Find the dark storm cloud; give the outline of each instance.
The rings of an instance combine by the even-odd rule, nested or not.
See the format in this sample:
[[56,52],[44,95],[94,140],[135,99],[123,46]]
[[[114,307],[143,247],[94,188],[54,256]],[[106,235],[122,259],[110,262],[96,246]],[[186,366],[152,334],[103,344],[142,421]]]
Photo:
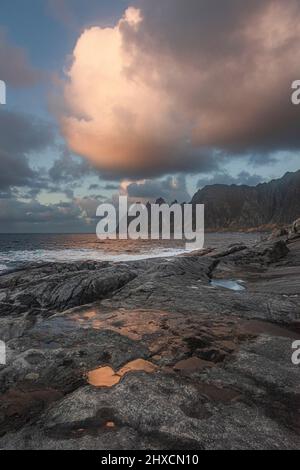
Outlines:
[[126,70],[132,79],[142,79],[150,85],[164,88],[165,92],[174,99],[179,110],[193,121],[193,145],[218,148],[230,154],[256,153],[255,161],[272,162],[268,153],[279,150],[295,150],[300,148],[300,109],[291,105],[291,83],[300,76],[300,2],[295,0],[254,0],[247,2],[236,0],[164,0],[136,0],[135,5],[142,10],[143,21],[140,28],[134,28],[126,22],[122,22],[123,45],[133,58],[131,65]]
[[151,51],[159,53],[163,56],[177,56],[183,63],[190,64],[192,60],[200,55],[201,63],[205,58],[207,65],[222,57],[224,53],[233,57],[244,49],[243,44],[237,42],[235,35],[238,25],[244,26],[259,12],[263,9],[263,4],[270,3],[270,0],[253,0],[249,3],[238,0],[189,0],[165,0],[136,0],[131,3],[142,10],[143,22],[143,27],[135,30],[126,23],[122,23],[122,30],[130,44],[136,46],[136,39],[140,39],[139,47],[147,53]]
[[23,202],[13,198],[10,199],[0,200],[0,222],[3,223],[17,222],[38,223],[50,223],[67,222],[68,220],[72,220],[80,215],[80,211],[78,207],[73,204],[64,203],[48,205],[44,205],[35,200],[27,202]]
[[6,190],[0,190],[0,200],[3,199],[10,199],[13,195],[13,194],[10,188]]
[[119,189],[119,185],[118,184],[108,183],[104,186],[103,190],[104,189],[106,190],[110,190],[112,191],[117,190]]
[[89,190],[98,190],[102,188],[100,184],[91,184],[90,183]]
[[113,27],[104,28],[100,26],[84,29],[73,51],[73,61],[68,67],[64,90],[64,110],[60,110],[61,129],[71,150],[84,157],[107,178],[143,179],[171,174],[216,171],[217,167],[215,157],[225,155],[229,158],[254,155],[252,163],[272,163],[272,153],[284,150],[300,150],[300,108],[291,104],[291,84],[300,75],[300,4],[298,0],[253,0],[249,2],[232,0],[133,0],[123,16]]
[[[13,197],[2,199],[0,197],[0,232],[41,232],[45,233],[54,232],[69,232],[94,231],[96,222],[90,218],[88,213],[92,208],[93,202],[96,206],[96,201],[76,199],[69,202],[62,202],[55,204],[50,204],[44,205],[35,200],[25,201],[21,201]],[[97,205],[100,205],[98,200]]]
[[235,184],[236,185],[242,185],[255,186],[265,180],[260,176],[256,174],[251,174],[245,171],[239,173],[237,177],[232,176],[227,172],[220,172],[215,173],[211,176],[206,178],[202,178],[198,180],[197,185],[198,189],[208,185],[220,184],[231,185]]
[[87,162],[81,158],[74,156],[66,149],[62,148],[59,156],[54,162],[52,166],[49,171],[49,176],[52,181],[61,183],[66,182],[73,182],[80,179],[85,176],[91,174],[92,171],[91,168]]
[[175,177],[168,177],[162,180],[146,180],[140,183],[134,183],[130,184],[127,188],[127,193],[130,198],[137,199],[142,199],[155,200],[159,198],[163,198],[167,202],[172,202],[176,200],[179,202],[188,202],[191,198],[187,190],[186,184],[185,177],[181,175]]
[[0,108],[0,149],[8,153],[17,155],[22,154],[26,154],[33,151],[40,151],[53,143],[54,139],[54,132],[52,126],[46,122],[29,114],[15,112]]
[[101,195],[93,195],[91,196],[86,196],[82,198],[78,198],[76,199],[76,203],[81,210],[84,217],[85,217],[89,220],[95,220],[97,219],[96,214],[98,206],[104,201],[105,197]]
[[[110,170],[103,169],[92,162],[90,165],[103,180],[111,181],[122,180],[140,180],[145,178],[154,178],[165,175],[172,174],[187,173],[192,174],[200,171],[205,173],[206,172],[214,171],[218,169],[221,161],[228,159],[227,155],[218,153],[210,149],[204,149],[190,148],[190,144],[186,142],[180,144],[176,138],[169,146],[161,146],[157,147],[152,143],[145,144],[144,142],[137,153],[133,152],[132,154],[137,160],[129,166],[125,160],[121,165]],[[113,189],[117,185],[108,183],[106,189]],[[176,148],[175,140],[178,145]]]
[[81,232],[95,232],[98,219],[96,216],[96,209],[103,200],[102,196],[99,195],[80,198],[73,198],[71,201],[48,204],[43,204],[35,199],[23,201],[11,194],[7,194],[3,199],[0,191],[0,232],[12,233],[19,232],[34,232],[51,233],[70,232],[74,233]]
[[52,129],[50,125],[40,120],[29,115],[22,114],[11,111],[0,109],[0,189],[6,189],[12,186],[22,187],[23,186],[40,187],[44,184],[43,177],[31,168],[28,161],[28,155],[32,152],[38,152],[53,144],[54,137]]
[[43,77],[40,71],[36,70],[30,63],[26,53],[25,49],[11,44],[7,38],[4,29],[0,27],[0,78],[6,82],[7,86],[15,88],[21,88],[35,86]]
[[35,176],[35,172],[29,167],[28,161],[25,156],[21,158],[12,154],[11,155],[7,153],[0,150],[0,163],[1,167],[0,176],[0,189],[7,189],[13,186],[24,186],[32,184]]

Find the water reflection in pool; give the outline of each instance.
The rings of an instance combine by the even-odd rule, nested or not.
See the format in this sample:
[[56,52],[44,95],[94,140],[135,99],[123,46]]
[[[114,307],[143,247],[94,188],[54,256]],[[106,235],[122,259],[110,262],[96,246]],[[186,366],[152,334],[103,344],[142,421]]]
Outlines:
[[138,359],[128,363],[116,372],[109,366],[104,366],[91,371],[87,375],[87,379],[89,384],[97,387],[111,387],[114,385],[118,384],[123,376],[130,372],[137,371],[143,371],[148,373],[152,373],[157,370],[157,366],[150,362],[142,359]]
[[245,287],[241,284],[243,281],[230,280],[218,279],[215,279],[211,280],[211,285],[214,287],[220,287],[228,289],[235,291],[244,291],[245,289]]
[[166,312],[149,310],[143,310],[137,309],[128,311],[124,309],[118,309],[114,311],[106,312],[103,309],[92,308],[86,311],[74,311],[74,313],[69,317],[84,328],[92,328],[101,330],[105,329],[109,329],[129,338],[133,340],[141,340],[146,335],[154,334],[160,331],[161,327],[161,323],[167,315]]

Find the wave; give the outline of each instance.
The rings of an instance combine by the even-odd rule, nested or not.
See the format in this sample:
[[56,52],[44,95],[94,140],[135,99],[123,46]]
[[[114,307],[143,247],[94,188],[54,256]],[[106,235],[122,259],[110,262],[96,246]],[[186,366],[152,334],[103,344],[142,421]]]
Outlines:
[[0,272],[21,266],[27,263],[54,262],[65,262],[88,261],[103,261],[122,262],[138,260],[161,257],[172,257],[186,252],[186,249],[172,248],[155,248],[147,252],[131,253],[115,253],[106,251],[85,249],[69,249],[47,250],[30,250],[10,251],[0,254]]

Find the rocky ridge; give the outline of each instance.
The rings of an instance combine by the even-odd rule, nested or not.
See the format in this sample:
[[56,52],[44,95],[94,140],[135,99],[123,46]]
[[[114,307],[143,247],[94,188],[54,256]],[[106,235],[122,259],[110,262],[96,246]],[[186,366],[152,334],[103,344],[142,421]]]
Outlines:
[[199,190],[192,198],[192,204],[205,204],[205,228],[211,230],[235,230],[256,228],[260,227],[261,229],[290,224],[297,218],[300,212],[300,170],[293,173],[286,173],[282,178],[266,183],[260,184],[255,187],[243,185],[211,185]]

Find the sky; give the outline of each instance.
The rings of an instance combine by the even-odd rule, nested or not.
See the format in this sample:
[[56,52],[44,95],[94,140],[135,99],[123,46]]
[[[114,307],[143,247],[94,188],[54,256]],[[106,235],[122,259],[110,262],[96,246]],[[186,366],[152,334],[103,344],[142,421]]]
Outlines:
[[0,23],[0,80],[5,81],[7,88],[6,105],[0,105],[0,232],[95,232],[96,208],[103,201],[116,201],[119,193],[137,201],[150,201],[162,197],[167,201],[189,201],[196,190],[208,184],[239,184],[256,185],[300,168],[300,107],[291,104],[291,83],[300,78],[300,4],[298,0],[253,0],[248,3],[235,0],[88,0],[1,0]]

